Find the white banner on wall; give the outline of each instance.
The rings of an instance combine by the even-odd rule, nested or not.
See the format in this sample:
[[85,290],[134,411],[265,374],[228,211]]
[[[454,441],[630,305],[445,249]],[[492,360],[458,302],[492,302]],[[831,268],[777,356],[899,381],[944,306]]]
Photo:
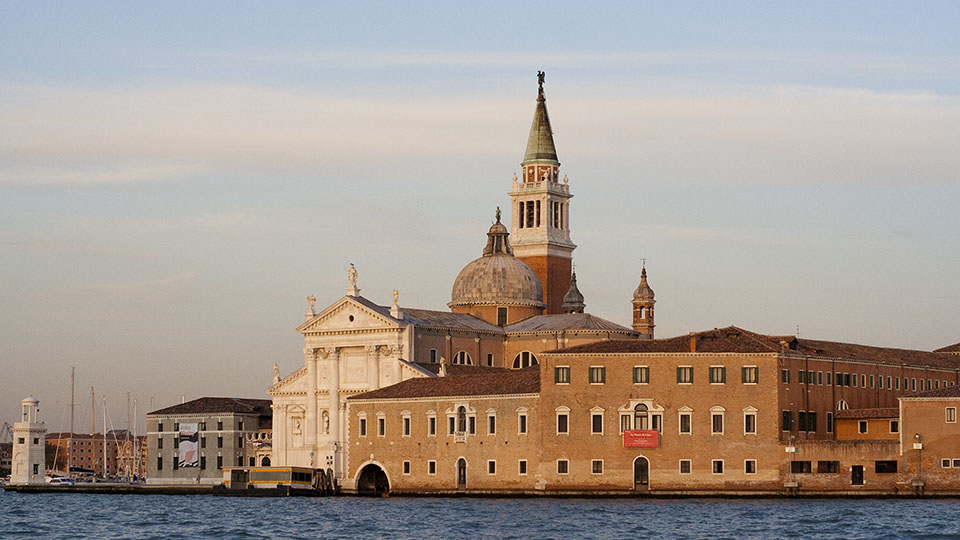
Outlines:
[[179,467],[197,467],[199,464],[198,439],[198,423],[188,424],[181,423],[179,427],[180,428],[179,437]]

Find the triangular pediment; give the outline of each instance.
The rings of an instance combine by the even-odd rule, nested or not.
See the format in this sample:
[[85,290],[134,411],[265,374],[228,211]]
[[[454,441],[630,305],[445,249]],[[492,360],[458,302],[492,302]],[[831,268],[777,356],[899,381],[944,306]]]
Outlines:
[[267,394],[274,395],[289,393],[295,393],[299,392],[306,393],[307,389],[306,371],[306,366],[302,366],[295,371],[272,385],[267,390]]
[[323,332],[344,332],[360,330],[381,329],[396,329],[405,324],[390,316],[388,309],[377,305],[362,297],[345,296],[308,320],[296,329],[299,333],[305,334]]

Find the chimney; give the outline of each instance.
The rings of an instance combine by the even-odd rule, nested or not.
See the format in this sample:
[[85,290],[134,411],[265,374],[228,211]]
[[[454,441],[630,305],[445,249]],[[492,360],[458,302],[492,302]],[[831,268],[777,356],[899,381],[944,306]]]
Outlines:
[[689,334],[690,342],[689,340],[690,346],[690,352],[692,353],[696,353],[697,351],[697,334],[694,332],[690,332]]

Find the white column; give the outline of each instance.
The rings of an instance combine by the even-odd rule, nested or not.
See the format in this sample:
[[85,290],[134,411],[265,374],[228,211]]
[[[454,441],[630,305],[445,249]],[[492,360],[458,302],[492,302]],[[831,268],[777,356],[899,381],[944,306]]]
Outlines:
[[305,424],[302,428],[305,431],[304,436],[304,443],[316,456],[317,446],[317,426],[318,422],[317,401],[317,349],[309,348],[304,349],[305,356],[307,385]]
[[380,369],[379,346],[375,345],[368,345],[366,348],[368,375],[368,385],[371,390],[380,388]]
[[340,380],[339,371],[339,348],[329,348],[324,351],[326,357],[328,384],[328,413],[330,421],[330,435],[333,444],[336,449],[334,453],[334,469],[339,472],[339,462],[338,455],[342,439],[340,431],[340,417],[341,419],[339,389]]
[[273,419],[271,457],[271,466],[277,466],[286,465],[286,449],[289,443],[287,439],[287,432],[286,427],[288,422],[285,405],[277,404],[272,405],[273,411]]

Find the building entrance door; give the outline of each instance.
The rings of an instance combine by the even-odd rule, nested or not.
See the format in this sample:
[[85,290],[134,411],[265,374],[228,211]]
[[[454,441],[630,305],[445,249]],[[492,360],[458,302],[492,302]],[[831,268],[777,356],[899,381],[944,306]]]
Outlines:
[[467,469],[466,462],[463,458],[460,458],[457,463],[457,490],[465,490],[466,486],[466,481],[467,477],[466,472]]
[[647,459],[643,457],[637,457],[634,463],[634,489],[638,491],[646,491],[649,486],[649,463]]
[[864,485],[864,467],[861,465],[853,465],[851,471],[851,479],[852,485],[859,486]]

